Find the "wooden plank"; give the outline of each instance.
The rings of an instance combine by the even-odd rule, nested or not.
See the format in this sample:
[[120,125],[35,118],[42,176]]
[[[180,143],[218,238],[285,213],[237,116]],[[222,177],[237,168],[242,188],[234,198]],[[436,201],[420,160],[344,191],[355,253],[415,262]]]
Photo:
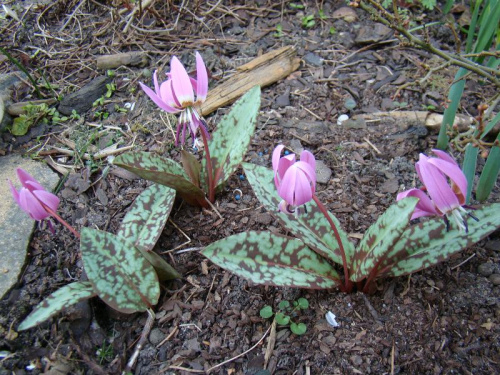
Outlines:
[[227,106],[256,85],[264,87],[274,83],[286,77],[299,68],[300,62],[300,58],[296,57],[296,49],[292,46],[286,46],[276,50],[272,51],[256,58],[253,60],[237,68],[237,72],[225,81],[209,91],[207,99],[203,104],[201,108],[202,115],[207,115],[221,107]]

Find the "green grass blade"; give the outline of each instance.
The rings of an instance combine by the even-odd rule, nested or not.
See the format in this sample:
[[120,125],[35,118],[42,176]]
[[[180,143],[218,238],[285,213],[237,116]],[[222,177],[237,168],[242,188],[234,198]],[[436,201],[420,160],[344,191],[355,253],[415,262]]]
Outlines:
[[500,112],[496,114],[496,115],[486,126],[482,134],[481,135],[480,139],[483,139],[500,120]]
[[[496,183],[499,174],[500,168],[500,146],[495,146],[491,148],[491,149],[484,167],[479,180],[476,191],[476,199],[481,202],[485,201],[487,199]],[[500,142],[500,133],[497,137],[496,142]]]
[[476,168],[477,158],[479,151],[478,147],[473,147],[471,143],[466,146],[464,159],[462,169],[466,177],[468,183],[467,188],[466,203],[469,204],[473,186]]

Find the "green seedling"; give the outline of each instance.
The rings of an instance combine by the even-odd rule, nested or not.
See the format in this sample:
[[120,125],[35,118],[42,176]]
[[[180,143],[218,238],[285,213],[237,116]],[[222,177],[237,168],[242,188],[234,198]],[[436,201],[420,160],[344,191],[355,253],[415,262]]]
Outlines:
[[30,104],[23,107],[25,113],[14,119],[12,126],[10,130],[13,135],[20,136],[27,134],[29,128],[35,125],[39,122],[42,122],[48,124],[56,124],[67,121],[68,117],[59,115],[61,114],[54,108],[50,108],[47,104],[43,103],[38,105]]
[[107,343],[105,339],[101,347],[97,349],[96,354],[98,356],[99,362],[102,366],[103,362],[109,362],[112,360],[113,356],[113,349],[112,345]]
[[288,326],[293,333],[297,335],[302,335],[306,332],[307,328],[304,323],[298,323],[292,320],[292,318],[296,318],[300,310],[304,310],[309,307],[309,303],[307,299],[303,298],[300,298],[291,304],[286,300],[281,301],[278,305],[278,311],[274,313],[272,307],[268,305],[264,306],[260,311],[260,316],[265,319],[269,319],[274,315],[274,319],[279,326]]
[[275,37],[279,37],[278,38],[283,36],[283,31],[282,26],[281,24],[277,24],[276,27],[276,32],[274,34]]
[[307,28],[311,28],[316,24],[315,20],[315,16],[311,14],[312,15],[307,15],[302,18],[302,27]]
[[295,3],[290,3],[289,6],[290,8],[295,9],[305,9],[305,6],[303,4]]

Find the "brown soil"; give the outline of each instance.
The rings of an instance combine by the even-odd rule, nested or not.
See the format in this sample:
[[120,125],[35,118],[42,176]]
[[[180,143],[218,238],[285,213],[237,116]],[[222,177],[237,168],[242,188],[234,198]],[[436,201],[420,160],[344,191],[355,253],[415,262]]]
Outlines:
[[[301,27],[301,14],[319,14],[315,2],[307,1],[303,12],[274,1],[226,1],[213,8],[201,1],[186,7],[158,1],[147,11],[137,14],[127,32],[123,32],[130,1],[61,1],[45,4],[10,3],[23,21],[1,20],[2,44],[37,77],[42,72],[60,95],[68,94],[103,73],[95,68],[96,55],[145,50],[150,58],[148,68],[122,67],[115,70],[116,91],[104,105],[87,111],[81,120],[71,120],[59,126],[35,125],[26,136],[14,138],[8,133],[3,133],[3,153],[42,153],[56,146],[69,149],[63,138],[73,140],[77,145],[95,132],[89,122],[114,127],[91,144],[99,149],[122,140],[121,147],[135,142],[137,149],[153,151],[178,159],[172,136],[153,103],[138,89],[137,80],[149,83],[152,69],[165,68],[174,53],[192,68],[195,49],[202,54],[211,73],[211,86],[215,86],[238,66],[261,54],[284,45],[294,45],[303,61],[299,70],[286,79],[263,89],[259,123],[245,160],[270,167],[270,154],[277,144],[308,148],[334,172],[328,183],[318,185],[318,196],[337,217],[354,242],[393,201],[398,191],[417,185],[414,164],[420,152],[429,152],[437,140],[422,124],[395,121],[369,122],[363,126],[337,126],[336,119],[341,113],[354,114],[395,109],[393,96],[400,85],[425,75],[424,63],[435,67],[440,62],[424,52],[403,48],[389,35],[381,43],[361,44],[354,41],[361,27],[374,25],[361,10],[357,9],[358,20],[350,23],[330,17],[344,2],[323,3],[326,18],[308,30]],[[240,170],[216,198],[217,213],[177,202],[156,248],[184,277],[164,286],[156,310],[156,321],[135,367],[134,374],[175,374],[202,373],[215,366],[213,374],[266,374],[264,360],[271,322],[260,317],[259,310],[267,304],[277,308],[279,301],[306,297],[311,307],[295,319],[307,325],[307,333],[297,337],[287,328],[278,328],[266,369],[272,374],[489,374],[500,373],[500,289],[491,274],[499,275],[499,232],[439,265],[408,277],[382,280],[372,295],[262,287],[225,272],[199,255],[199,249],[221,238],[250,229],[286,233],[260,205]],[[31,330],[16,333],[16,327],[43,298],[65,284],[85,278],[76,238],[59,226],[55,237],[46,230],[35,230],[26,269],[18,285],[0,303],[0,351],[9,355],[0,357],[0,374],[118,374],[124,368],[147,318],[146,314],[123,315],[115,312],[96,299],[71,307],[67,312]],[[78,229],[88,225],[115,233],[131,202],[149,183],[115,167],[107,168],[106,160],[83,161],[57,152],[48,152],[58,164],[76,167],[59,191],[61,216]],[[420,110],[430,104],[443,105],[456,68],[439,71],[427,86],[403,90],[397,100],[407,110]],[[491,89],[469,81],[462,111],[473,115]],[[449,45],[453,39],[444,25],[430,33],[434,44]],[[329,327],[324,317],[331,310],[338,318],[340,328]],[[25,100],[32,89],[25,85],[16,91],[14,100]],[[206,118],[212,130],[227,108]],[[125,114],[115,109],[133,101],[136,109]],[[11,62],[0,61],[0,73],[13,70]],[[354,99],[357,107],[348,111],[344,106],[347,99]],[[109,117],[101,122],[96,116],[96,111],[108,111]],[[489,201],[499,201],[498,183]],[[283,36],[275,36],[277,23],[282,25]],[[235,200],[235,189],[241,189],[242,199]],[[440,16],[431,12],[425,22]],[[459,160],[461,153],[451,150]]]

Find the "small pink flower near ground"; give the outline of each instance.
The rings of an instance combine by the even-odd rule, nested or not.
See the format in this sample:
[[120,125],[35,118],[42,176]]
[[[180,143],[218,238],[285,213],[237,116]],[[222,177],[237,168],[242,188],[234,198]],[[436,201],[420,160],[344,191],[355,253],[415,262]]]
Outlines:
[[285,146],[280,145],[275,148],[272,157],[272,164],[274,172],[274,180],[279,196],[284,200],[279,204],[279,208],[282,212],[289,213],[295,213],[297,207],[303,205],[312,200],[315,192],[316,182],[315,160],[314,155],[310,152],[305,150],[300,153],[300,161],[297,161],[295,154],[291,154],[281,157],[281,153]]
[[167,80],[159,84],[156,70],[153,75],[154,87],[154,91],[142,83],[139,84],[146,94],[162,109],[169,113],[175,114],[179,114],[178,126],[177,127],[175,144],[178,145],[180,140],[184,145],[186,134],[186,127],[188,128],[196,146],[196,135],[199,127],[209,137],[205,122],[196,108],[204,102],[207,96],[208,90],[208,76],[206,67],[200,54],[196,51],[196,79],[190,77],[182,64],[176,56],[172,57],[170,66],[172,70],[167,74]]
[[[433,149],[433,153],[438,157],[429,157],[421,153],[418,161],[415,166],[418,175],[425,188],[419,189],[411,189],[398,194],[397,201],[409,196],[420,198],[412,215],[411,219],[426,216],[443,216],[447,221],[447,216],[451,215],[460,228],[467,231],[467,223],[462,214],[472,216],[463,208],[467,191],[467,181],[464,174],[454,159],[444,151]],[[427,191],[428,195],[423,191]]]
[[21,209],[30,215],[33,220],[41,221],[51,216],[52,216],[44,206],[45,206],[54,212],[56,211],[60,202],[59,198],[55,195],[47,191],[43,186],[24,170],[18,167],[16,171],[22,186],[18,191],[14,186],[10,180],[8,181],[10,186],[11,192],[14,199]]

